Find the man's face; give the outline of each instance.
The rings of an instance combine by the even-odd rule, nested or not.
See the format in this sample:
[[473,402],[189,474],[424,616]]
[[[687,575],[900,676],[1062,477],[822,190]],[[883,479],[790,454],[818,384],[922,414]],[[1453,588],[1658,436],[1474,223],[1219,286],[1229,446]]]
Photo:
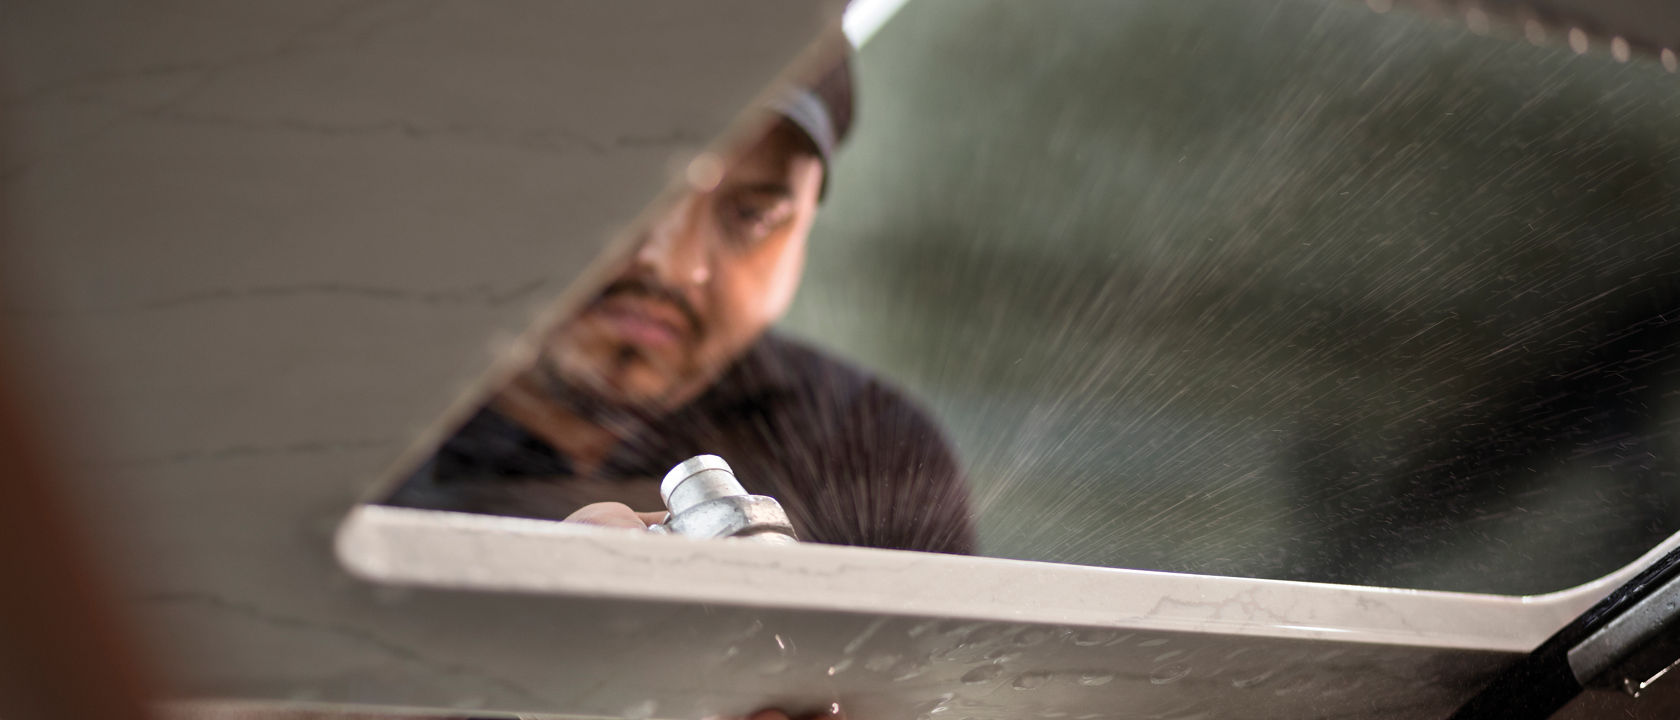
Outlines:
[[541,361],[565,383],[610,404],[655,412],[671,411],[694,397],[789,307],[803,268],[806,238],[816,210],[824,169],[799,132],[784,120],[728,159],[714,185],[693,189],[642,235],[638,249],[615,279],[549,340]]

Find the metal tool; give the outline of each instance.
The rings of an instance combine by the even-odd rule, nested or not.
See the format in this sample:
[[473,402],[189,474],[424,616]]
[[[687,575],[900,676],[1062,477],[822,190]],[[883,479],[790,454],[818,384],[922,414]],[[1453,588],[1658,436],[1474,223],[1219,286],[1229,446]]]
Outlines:
[[738,538],[777,543],[796,543],[798,538],[785,512],[773,497],[748,494],[726,462],[716,455],[699,455],[685,461],[670,470],[661,482],[661,494],[669,513],[663,522],[649,527],[650,531],[704,538]]

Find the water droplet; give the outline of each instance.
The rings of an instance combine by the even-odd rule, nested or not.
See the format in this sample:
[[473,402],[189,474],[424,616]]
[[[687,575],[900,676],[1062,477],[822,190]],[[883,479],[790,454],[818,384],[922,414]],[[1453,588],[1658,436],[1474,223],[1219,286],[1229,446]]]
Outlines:
[[1103,630],[1079,630],[1071,634],[1071,642],[1077,646],[1087,647],[1096,646],[1109,641],[1114,635],[1113,631]]
[[1270,669],[1255,675],[1233,680],[1231,684],[1235,688],[1242,689],[1261,685],[1275,675],[1277,671],[1276,669]]
[[1188,654],[1186,650],[1180,649],[1174,649],[1162,653],[1156,656],[1152,662],[1155,664],[1160,664],[1165,662]]
[[977,666],[961,676],[960,681],[965,684],[980,684],[990,682],[997,679],[1006,670],[1003,666],[994,664]]
[[969,633],[967,638],[970,643],[983,646],[995,643],[1003,639],[1006,635],[1006,629],[997,625],[984,625]]
[[726,663],[736,657],[740,654],[740,647],[731,645],[724,648],[718,655],[715,661],[716,665]]
[[954,623],[950,626],[940,631],[940,635],[949,638],[957,638],[966,637],[982,626],[978,623]]
[[1018,690],[1028,690],[1040,687],[1047,683],[1051,677],[1049,673],[1036,671],[1021,674],[1012,682],[1012,687]]
[[705,152],[696,156],[686,165],[683,175],[690,186],[699,192],[708,192],[716,187],[723,177],[724,169],[724,161],[715,153]]
[[853,658],[847,657],[842,659],[829,668],[828,674],[831,676],[846,672],[853,664]]
[[901,659],[898,655],[887,653],[875,655],[866,660],[864,666],[868,670],[883,673],[892,669]]
[[1036,717],[1049,720],[1066,717],[1070,714],[1065,711],[1050,709],[1043,709],[1036,712]]
[[991,651],[985,654],[985,659],[993,661],[997,663],[1007,663],[1018,659],[1022,656],[1020,652],[1005,648],[999,648]]
[[955,696],[950,693],[946,693],[929,702],[919,705],[920,713],[916,716],[921,720],[930,720],[940,717],[949,710],[950,703]]
[[1156,669],[1150,676],[1150,682],[1154,685],[1166,685],[1183,679],[1191,673],[1191,668],[1187,664],[1177,663]]
[[1166,638],[1154,638],[1139,642],[1137,646],[1141,648],[1146,648],[1159,647],[1165,645],[1170,641]]
[[954,662],[960,664],[970,663],[969,656],[977,656],[976,647],[972,643],[958,643],[952,646],[936,649],[931,655],[932,659],[943,662]]
[[775,634],[772,639],[776,647],[776,655],[760,667],[760,671],[764,674],[778,674],[787,670],[791,664],[792,659],[796,652],[796,648],[791,638],[780,634]]
[[652,717],[659,706],[655,700],[649,699],[634,704],[628,707],[621,712],[621,716],[626,720],[646,720]]
[[932,666],[926,663],[920,663],[913,661],[906,661],[895,668],[893,672],[892,682],[899,682],[923,675],[931,670]]
[[1017,634],[1013,642],[1017,647],[1031,647],[1042,643],[1051,638],[1051,632],[1047,630],[1034,628],[1023,631]]
[[757,620],[753,620],[749,625],[731,636],[731,642],[741,642],[752,638],[758,635],[764,628],[762,621]]
[[1584,54],[1588,52],[1590,48],[1589,36],[1579,27],[1570,29],[1567,35],[1569,44],[1572,50],[1578,54]]
[[843,655],[851,655],[857,653],[867,641],[887,623],[887,618],[881,618],[872,622],[855,638],[848,643],[842,650]]
[[1095,687],[1108,684],[1116,678],[1112,673],[1099,673],[1084,673],[1078,679],[1079,685]]
[[925,634],[932,630],[938,625],[938,621],[927,621],[919,624],[910,628],[907,632],[908,637],[915,638]]

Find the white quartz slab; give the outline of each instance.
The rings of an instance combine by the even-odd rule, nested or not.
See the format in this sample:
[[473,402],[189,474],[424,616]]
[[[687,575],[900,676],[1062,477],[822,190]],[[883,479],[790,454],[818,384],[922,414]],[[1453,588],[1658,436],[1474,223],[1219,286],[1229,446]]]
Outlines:
[[1520,597],[1208,576],[811,544],[796,546],[701,540],[535,520],[379,506],[358,507],[338,537],[339,556],[349,569],[369,579],[436,586],[565,595],[753,605],[823,611],[890,610],[899,614],[997,622],[1024,621],[1084,626],[1217,634],[1233,639],[1263,637],[1526,653],[1651,562],[1680,544],[1679,535],[1617,572],[1582,586],[1544,595]]
[[[1437,717],[1462,703],[1503,663],[1530,650],[1655,558],[1680,545],[1675,537],[1641,560],[1593,583],[1548,595],[1513,597],[1189,575],[816,545],[788,546],[701,540],[521,519],[371,506],[358,509],[339,536],[340,556],[353,571],[372,580],[445,588],[725,606],[732,622],[740,606],[809,611],[824,619],[779,625],[767,643],[757,631],[714,628],[687,651],[702,658],[721,651],[720,669],[771,667],[801,706],[820,704],[824,692],[874,718],[902,707],[944,708],[974,717],[1017,717],[1025,709],[1103,718],[1110,707],[1145,706],[1171,717]],[[732,706],[709,685],[654,700],[692,714]],[[856,637],[835,636],[832,614],[858,611],[876,617]],[[838,679],[860,662],[866,671]],[[798,656],[805,672],[789,670]]]

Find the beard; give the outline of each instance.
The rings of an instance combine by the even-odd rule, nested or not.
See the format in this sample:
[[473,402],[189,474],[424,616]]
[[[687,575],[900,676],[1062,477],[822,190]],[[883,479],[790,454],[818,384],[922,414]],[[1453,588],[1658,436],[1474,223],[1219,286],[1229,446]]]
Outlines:
[[[545,396],[582,419],[604,427],[638,424],[651,414],[646,402],[637,402],[612,389],[600,373],[583,371],[549,351],[544,351],[539,358],[535,369]],[[635,353],[632,348],[622,348],[614,360],[620,363],[633,360],[623,356],[627,353]]]
[[[709,324],[687,296],[644,275],[627,274],[609,285],[585,307],[552,333],[539,353],[534,373],[548,398],[582,419],[607,429],[631,431],[642,428],[680,408],[703,390],[717,374],[706,352]],[[643,347],[622,334],[611,319],[609,304],[620,298],[637,298],[666,306],[682,319],[671,323],[681,338],[673,344]]]
[[563,329],[559,337],[541,352],[536,363],[535,374],[546,397],[579,418],[624,436],[638,432],[676,409],[691,394],[682,390],[689,386],[695,367],[685,358],[661,362],[633,345],[619,342],[587,328],[572,327]]

